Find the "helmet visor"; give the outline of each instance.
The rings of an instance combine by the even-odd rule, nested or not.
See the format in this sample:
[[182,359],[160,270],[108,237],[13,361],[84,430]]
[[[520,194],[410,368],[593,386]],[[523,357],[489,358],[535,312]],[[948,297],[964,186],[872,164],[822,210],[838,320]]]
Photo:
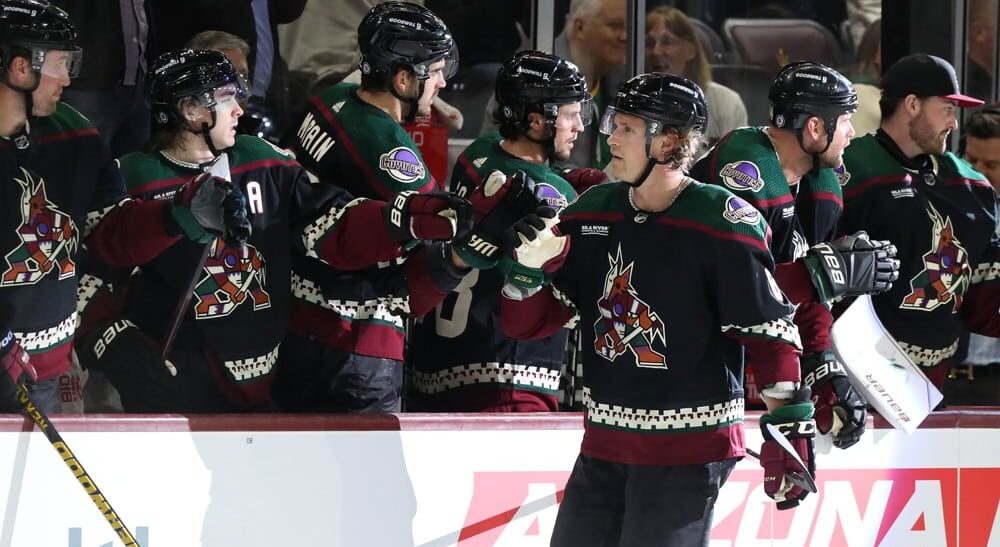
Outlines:
[[[242,103],[246,101],[248,95],[247,88],[241,77],[236,82],[229,84],[223,86],[215,89],[212,94],[214,105],[218,105],[229,104],[229,102]],[[205,106],[213,106],[211,105],[202,105]]]
[[43,75],[58,79],[63,78],[74,78],[78,76],[82,63],[82,50],[78,48],[71,50],[60,50],[54,49],[43,52],[44,58],[40,70]]
[[586,127],[592,123],[594,115],[594,106],[592,98],[588,97],[580,101],[570,103],[556,104],[546,104],[544,109],[548,112],[554,111],[558,113],[555,118],[555,127],[560,128],[574,127],[578,123],[582,126]]
[[419,77],[421,73],[425,74],[427,79],[435,77],[436,73],[440,73],[444,80],[448,80],[456,74],[459,67],[459,56],[457,47],[453,46],[444,56],[422,63],[414,68]]

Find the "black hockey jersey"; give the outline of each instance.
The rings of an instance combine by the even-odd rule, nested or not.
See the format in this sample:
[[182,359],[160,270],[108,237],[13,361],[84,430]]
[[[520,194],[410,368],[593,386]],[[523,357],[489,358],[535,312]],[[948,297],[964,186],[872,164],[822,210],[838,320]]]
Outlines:
[[142,204],[129,199],[125,193],[121,176],[97,131],[87,119],[66,104],[59,103],[52,116],[31,119],[25,133],[9,139],[0,139],[0,174],[6,182],[0,186],[0,255],[0,300],[15,310],[12,328],[29,354],[41,380],[58,376],[69,368],[72,343],[77,324],[76,303],[78,272],[78,252],[85,240],[92,251],[106,260],[118,264],[134,264],[154,255],[177,238],[167,236],[163,224],[163,204]]
[[745,344],[763,385],[798,380],[797,331],[790,318],[792,308],[772,278],[773,260],[766,243],[766,226],[756,208],[721,187],[692,182],[665,212],[639,213],[631,205],[626,184],[604,184],[589,189],[564,211],[559,228],[573,239],[568,259],[556,276],[551,288],[521,302],[502,300],[503,327],[517,338],[548,334],[571,314],[565,304],[570,303],[578,309],[583,342],[585,426],[582,454],[623,463],[666,465],[704,463],[744,454],[742,362],[730,359],[736,344]]
[[[564,329],[552,336],[541,340],[519,341],[505,335],[500,328],[499,301],[503,278],[496,270],[475,271],[469,274],[434,311],[415,324],[410,331],[407,363],[413,367],[412,384],[419,394],[430,395],[453,391],[469,385],[491,385],[536,392],[555,409],[568,332]],[[452,174],[451,190],[463,196],[469,195],[494,169],[509,174],[521,169],[531,177],[549,205],[560,211],[577,198],[571,185],[547,166],[533,163],[512,156],[501,148],[498,134],[492,133],[476,140],[459,156]]]
[[[236,401],[255,407],[268,399],[273,369],[288,320],[291,285],[291,256],[307,254],[318,262],[349,269],[361,268],[398,257],[403,248],[377,227],[384,225],[382,203],[355,199],[331,185],[311,184],[304,170],[287,154],[259,138],[240,135],[234,146],[224,151],[230,167],[231,179],[245,194],[254,230],[245,247],[225,243],[220,237],[211,243],[207,260],[199,266],[203,245],[184,239],[143,266],[131,285],[126,316],[153,340],[162,340],[178,299],[196,270],[201,270],[177,337],[176,347],[203,352],[218,370],[214,371],[224,390]],[[200,172],[197,165],[180,162],[162,153],[149,154],[135,153],[124,156],[120,161],[130,194],[149,199],[170,198],[180,186]],[[352,237],[340,238],[340,230],[356,222]],[[357,237],[363,229],[368,238]]]
[[996,336],[1000,333],[1000,317],[997,312],[1000,295],[1000,270],[997,196],[989,182],[964,161],[950,153],[939,156],[921,156],[911,162],[904,157],[890,137],[881,130],[875,134],[855,139],[845,153],[845,208],[840,229],[845,233],[864,229],[875,239],[887,239],[896,245],[901,263],[899,279],[890,291],[872,297],[878,316],[914,362],[923,366],[934,366],[956,353],[963,315],[970,330]]

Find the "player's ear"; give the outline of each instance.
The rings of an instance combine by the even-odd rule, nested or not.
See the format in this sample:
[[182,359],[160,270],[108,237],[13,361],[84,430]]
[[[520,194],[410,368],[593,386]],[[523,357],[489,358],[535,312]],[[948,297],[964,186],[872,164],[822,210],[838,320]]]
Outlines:
[[413,76],[409,70],[405,69],[399,69],[394,75],[392,79],[392,84],[398,93],[404,92],[408,86]]
[[654,158],[659,161],[665,160],[679,145],[679,137],[673,130],[666,133],[661,134],[654,138],[651,147],[651,153]]

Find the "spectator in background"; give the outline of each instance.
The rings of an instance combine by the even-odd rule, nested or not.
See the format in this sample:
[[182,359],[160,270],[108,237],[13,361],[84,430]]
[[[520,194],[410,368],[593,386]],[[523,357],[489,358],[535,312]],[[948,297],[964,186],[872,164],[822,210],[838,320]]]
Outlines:
[[975,97],[988,100],[992,98],[992,87],[994,76],[993,68],[994,64],[994,52],[997,36],[997,0],[973,0],[969,3],[968,20],[968,37],[966,78],[969,94]]
[[232,34],[221,31],[204,31],[197,34],[188,42],[187,47],[193,50],[215,50],[221,52],[230,62],[238,74],[248,83],[250,75],[248,60],[250,53],[250,47],[246,41]]
[[[1000,103],[987,106],[971,115],[964,124],[965,135],[963,157],[975,169],[987,177],[994,189],[1000,192]],[[988,372],[992,373],[995,369],[989,368],[974,372],[970,371],[969,380],[979,383],[971,389],[961,390],[964,394],[973,396],[964,398],[960,401],[956,400],[955,393],[949,393],[949,403],[1000,405],[1000,394],[993,387],[997,380],[995,374],[984,374]],[[1000,363],[1000,339],[970,333],[967,356],[963,364],[978,366],[991,365]]]
[[149,137],[150,129],[149,108],[145,95],[147,41],[149,30],[144,0],[57,0],[54,4],[64,9],[75,22],[79,33],[79,43],[90,61],[82,66],[82,73],[74,80],[72,88],[63,91],[62,100],[90,118],[111,150],[113,157],[118,157],[141,147]]
[[[731,130],[747,125],[747,113],[743,101],[734,90],[712,81],[711,71],[704,50],[700,47],[694,27],[685,14],[672,6],[659,6],[648,12],[646,18],[646,70],[650,72],[663,72],[686,78],[695,82],[704,90],[709,107],[708,125],[705,135],[709,147]],[[708,148],[704,146],[702,152]]]
[[881,21],[876,19],[866,30],[858,46],[855,63],[848,75],[854,85],[858,95],[859,108],[852,118],[852,123],[855,128],[855,137],[860,137],[874,132],[878,129],[881,119],[881,114],[879,108],[879,102],[881,95],[880,83],[881,67]]
[[860,48],[861,44],[864,40],[864,35],[873,23],[881,19],[882,4],[881,0],[846,0],[846,12],[847,16],[846,25],[846,37],[850,42],[850,46],[854,48]]
[[[575,63],[588,82],[596,113],[602,112],[609,99],[626,76],[625,63],[627,41],[626,28],[626,0],[571,0],[563,32],[555,38],[553,54]],[[578,137],[569,160],[564,164],[574,167],[603,167],[611,159],[605,136],[600,135],[596,124],[591,124]],[[492,98],[486,108],[483,129],[484,134],[497,128],[492,118],[496,105]]]

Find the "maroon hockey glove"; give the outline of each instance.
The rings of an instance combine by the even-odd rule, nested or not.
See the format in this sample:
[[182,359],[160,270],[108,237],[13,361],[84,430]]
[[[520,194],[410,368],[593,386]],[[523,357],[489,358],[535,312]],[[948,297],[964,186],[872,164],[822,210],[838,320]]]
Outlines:
[[570,183],[578,194],[581,194],[591,187],[608,181],[608,176],[601,170],[593,168],[578,168],[576,169],[565,169],[559,174]]
[[5,327],[0,326],[0,343],[0,366],[3,370],[0,374],[0,412],[15,412],[19,407],[16,403],[17,399],[16,386],[22,384],[30,384],[37,380],[37,375],[35,369],[30,363],[28,355],[18,341],[13,332]]
[[[813,441],[816,426],[813,420],[814,408],[810,400],[810,390],[802,387],[786,405],[775,409],[768,414],[762,415],[760,419],[764,441],[760,453],[760,462],[764,470],[764,492],[776,501],[778,510],[794,508],[809,492],[788,479],[787,474],[807,472],[811,475],[815,473]],[[805,468],[771,436],[766,424],[772,424],[787,440],[803,464]]]
[[899,276],[899,260],[895,259],[896,247],[887,241],[872,241],[865,232],[861,231],[853,235],[842,237],[832,242],[818,244],[809,249],[802,260],[809,271],[821,302],[828,302],[842,296],[850,297],[884,292],[890,289]]
[[841,449],[845,449],[856,443],[864,433],[867,416],[867,403],[854,388],[846,374],[843,367],[835,358],[832,351],[828,351],[804,356],[800,359],[803,381],[803,385],[811,388],[817,428],[820,433],[832,435],[834,445]]
[[493,171],[489,176],[469,197],[474,211],[475,224],[471,231],[456,238],[453,242],[453,248],[460,258],[471,267],[479,269],[489,269],[495,267],[500,257],[511,250],[504,248],[504,234],[517,222],[546,204],[535,193],[535,182],[522,171],[518,171],[508,178],[499,171]]
[[415,240],[434,241],[449,241],[457,235],[470,229],[472,224],[472,211],[470,203],[465,199],[455,194],[447,192],[438,192],[420,193],[413,191],[405,191],[396,195],[392,202],[388,203],[385,213],[390,232],[395,239],[404,243]]
[[172,205],[168,209],[170,216],[180,232],[189,239],[201,243],[207,243],[217,236],[224,236],[227,232],[225,205],[228,199],[230,214],[234,209],[231,196],[234,192],[232,184],[224,179],[205,173],[201,173],[182,186],[175,194]]

